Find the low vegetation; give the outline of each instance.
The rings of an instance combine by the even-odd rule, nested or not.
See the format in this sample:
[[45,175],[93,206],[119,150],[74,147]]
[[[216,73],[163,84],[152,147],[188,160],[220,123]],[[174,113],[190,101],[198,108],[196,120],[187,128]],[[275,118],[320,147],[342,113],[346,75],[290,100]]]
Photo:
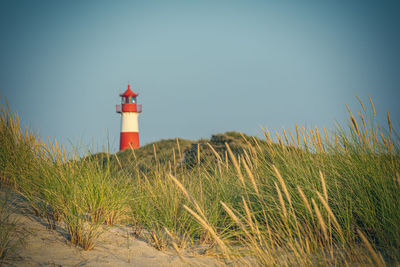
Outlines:
[[10,217],[10,211],[9,192],[5,192],[7,191],[1,193],[0,200],[0,266],[8,262],[17,256],[20,249],[23,244],[24,236],[20,229],[18,228],[17,221]]
[[330,132],[296,126],[294,133],[287,129],[273,138],[268,130],[262,129],[265,139],[261,139],[232,132],[212,136],[209,140],[192,141],[179,139],[156,142],[135,150],[126,150],[113,155],[102,153],[78,158],[76,154],[67,155],[62,145],[54,141],[47,145],[27,130],[20,129],[18,115],[12,115],[7,108],[2,107],[0,134],[0,175],[3,184],[16,191],[26,199],[35,213],[47,219],[50,229],[57,220],[63,222],[72,242],[87,250],[94,247],[105,225],[129,224],[136,228],[138,235],[147,236],[157,249],[174,248],[178,254],[188,250],[218,257],[227,263],[255,265],[320,265],[371,264],[381,266],[400,262],[400,177],[399,136],[395,131],[388,112],[388,129],[380,126],[376,120],[374,105],[371,100],[372,119],[360,100],[361,109],[356,118],[349,109],[349,126]]

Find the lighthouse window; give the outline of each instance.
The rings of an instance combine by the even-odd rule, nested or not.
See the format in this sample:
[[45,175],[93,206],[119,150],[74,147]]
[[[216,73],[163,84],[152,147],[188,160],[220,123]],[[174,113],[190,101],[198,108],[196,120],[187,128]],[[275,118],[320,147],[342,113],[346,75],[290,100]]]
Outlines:
[[135,97],[132,97],[132,103],[135,103]]

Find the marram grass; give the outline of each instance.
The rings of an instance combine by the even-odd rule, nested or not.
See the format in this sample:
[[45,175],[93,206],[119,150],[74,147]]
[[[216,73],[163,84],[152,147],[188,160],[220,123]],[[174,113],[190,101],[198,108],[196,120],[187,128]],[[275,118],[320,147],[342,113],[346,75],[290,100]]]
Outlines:
[[178,254],[185,250],[195,251],[201,245],[200,253],[215,256],[232,265],[363,265],[368,264],[382,266],[400,262],[400,176],[399,137],[394,129],[393,120],[387,112],[388,126],[387,130],[377,124],[373,101],[369,101],[375,116],[369,119],[364,104],[360,101],[362,111],[355,113],[349,112],[348,128],[339,128],[329,134],[327,130],[308,129],[298,124],[293,132],[283,127],[283,135],[276,133],[276,144],[269,130],[262,129],[266,140],[235,133],[215,135],[209,140],[190,141],[177,139],[155,143],[139,149],[116,154],[88,155],[79,159],[74,155],[67,156],[62,145],[54,141],[47,145],[29,132],[20,128],[17,116],[2,107],[0,140],[1,144],[0,173],[3,183],[23,195],[37,215],[47,218],[50,227],[56,221],[63,222],[72,242],[86,249],[93,248],[105,226],[120,223],[132,224],[136,229],[146,229],[147,236],[157,249],[173,248]]
[[9,191],[1,192],[0,199],[0,266],[3,266],[3,264],[7,264],[18,256],[20,249],[24,242],[24,236],[21,230],[18,226],[16,220],[12,218],[9,209],[11,204],[9,198]]

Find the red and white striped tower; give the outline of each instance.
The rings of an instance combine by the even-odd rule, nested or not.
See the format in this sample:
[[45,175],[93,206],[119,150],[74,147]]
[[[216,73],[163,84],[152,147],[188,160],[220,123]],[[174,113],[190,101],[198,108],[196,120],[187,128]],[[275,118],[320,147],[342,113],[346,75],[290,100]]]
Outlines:
[[130,89],[130,85],[128,83],[128,89],[122,94],[120,94],[121,98],[121,105],[116,105],[116,112],[121,114],[121,122],[120,145],[120,151],[131,147],[134,149],[139,148],[139,138],[138,117],[142,110],[142,105],[137,104],[137,98],[138,94],[136,94]]

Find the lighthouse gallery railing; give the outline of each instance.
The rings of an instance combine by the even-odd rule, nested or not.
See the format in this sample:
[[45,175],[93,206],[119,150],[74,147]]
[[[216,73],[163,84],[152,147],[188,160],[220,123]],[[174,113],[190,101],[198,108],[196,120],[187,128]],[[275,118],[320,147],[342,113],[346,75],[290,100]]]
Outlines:
[[116,105],[116,111],[117,113],[126,112],[136,112],[141,113],[142,111],[142,105],[140,104],[136,104],[131,103],[127,104],[122,104]]

